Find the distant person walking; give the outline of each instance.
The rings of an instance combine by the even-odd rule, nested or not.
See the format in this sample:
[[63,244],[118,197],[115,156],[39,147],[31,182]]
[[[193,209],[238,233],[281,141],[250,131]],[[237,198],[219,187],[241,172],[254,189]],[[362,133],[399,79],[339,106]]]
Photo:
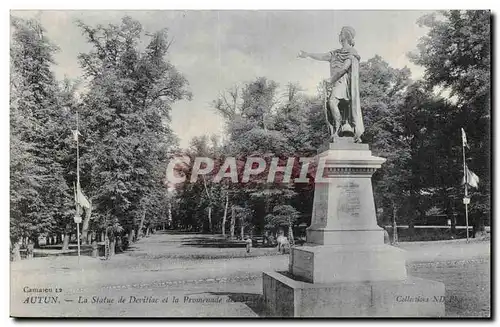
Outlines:
[[247,253],[250,253],[252,246],[252,241],[250,237],[247,237],[245,241],[246,243],[246,249]]
[[278,248],[278,252],[286,253],[285,252],[286,247],[290,247],[290,245],[287,237],[281,235],[277,237]]

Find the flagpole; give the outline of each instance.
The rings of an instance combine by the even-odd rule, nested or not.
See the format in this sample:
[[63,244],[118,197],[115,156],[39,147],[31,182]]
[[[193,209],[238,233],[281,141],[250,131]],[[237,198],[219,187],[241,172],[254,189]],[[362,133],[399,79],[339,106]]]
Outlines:
[[[79,172],[80,168],[79,163],[79,140],[78,135],[79,131],[78,110],[77,108],[76,117],[76,137],[77,157],[77,190],[81,189],[80,188],[80,176]],[[77,221],[77,241],[78,257],[78,261],[80,257],[80,237],[79,224]],[[79,203],[76,203],[77,207],[77,212],[78,216],[80,214],[78,208]]]
[[468,177],[466,165],[465,146],[465,145],[462,141],[463,155],[463,161],[464,181],[465,181],[464,186],[464,190],[465,194],[464,199],[465,208],[466,228],[466,241],[468,244],[469,240],[469,234],[468,213],[468,201],[466,200],[468,196]]
[[77,235],[78,239],[77,237],[78,254],[78,261],[80,257],[80,238],[79,223],[77,223]]
[[79,139],[78,135],[79,131],[79,123],[78,110],[76,113],[76,136],[77,154],[77,185],[81,184],[80,183],[80,177],[79,172],[80,168],[79,163]]

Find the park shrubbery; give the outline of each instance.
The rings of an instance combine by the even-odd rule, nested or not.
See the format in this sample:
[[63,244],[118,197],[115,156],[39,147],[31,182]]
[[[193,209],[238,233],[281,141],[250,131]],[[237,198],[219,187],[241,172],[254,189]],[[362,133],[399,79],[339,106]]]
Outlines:
[[[398,241],[401,242],[426,241],[436,241],[458,239],[462,239],[466,238],[466,229],[461,229],[453,231],[451,229],[435,228],[429,227],[431,228],[416,228],[412,229],[408,228],[398,228]],[[388,231],[391,242],[393,238],[393,232],[391,227],[386,230]],[[472,230],[470,230],[469,235],[472,239],[473,235]]]

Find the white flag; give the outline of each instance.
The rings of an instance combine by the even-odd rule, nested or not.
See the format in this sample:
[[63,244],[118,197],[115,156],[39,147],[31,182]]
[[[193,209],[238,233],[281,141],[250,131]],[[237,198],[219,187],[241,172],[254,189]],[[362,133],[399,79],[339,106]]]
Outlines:
[[81,207],[86,209],[90,209],[91,207],[89,200],[86,197],[83,193],[83,191],[82,191],[79,183],[77,183],[77,185],[75,193],[75,202]]
[[78,136],[81,136],[81,133],[77,130],[72,130],[73,138],[75,142],[78,142]]
[[469,146],[467,142],[467,139],[466,134],[463,128],[461,128],[462,135],[462,139],[463,147],[465,147],[469,148]]
[[462,184],[468,183],[467,184],[470,186],[476,188],[478,188],[479,180],[479,178],[475,173],[468,169],[467,165],[466,167],[466,171]]

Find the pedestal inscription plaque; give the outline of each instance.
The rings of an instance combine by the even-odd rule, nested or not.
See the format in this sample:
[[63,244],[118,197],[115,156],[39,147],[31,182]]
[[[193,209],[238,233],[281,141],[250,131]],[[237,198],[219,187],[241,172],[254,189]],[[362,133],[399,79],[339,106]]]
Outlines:
[[353,181],[343,184],[337,186],[340,190],[341,195],[339,199],[338,213],[339,217],[346,218],[359,218],[360,214],[361,206],[359,195],[359,184]]

